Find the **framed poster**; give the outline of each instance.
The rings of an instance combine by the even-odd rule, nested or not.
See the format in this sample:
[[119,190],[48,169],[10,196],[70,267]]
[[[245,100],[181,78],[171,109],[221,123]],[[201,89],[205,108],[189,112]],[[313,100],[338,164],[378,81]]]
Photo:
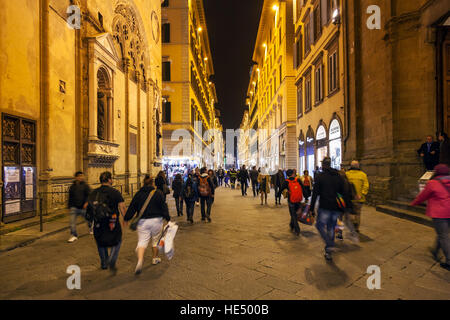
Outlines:
[[20,169],[19,167],[11,166],[5,166],[4,169],[4,187],[5,201],[16,199],[20,199],[21,197],[20,178]]

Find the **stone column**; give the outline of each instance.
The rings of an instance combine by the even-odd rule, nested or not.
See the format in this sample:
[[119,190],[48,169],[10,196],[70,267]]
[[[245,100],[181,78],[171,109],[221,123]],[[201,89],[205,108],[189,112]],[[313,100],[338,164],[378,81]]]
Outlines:
[[113,142],[114,138],[113,130],[114,120],[113,100],[112,94],[110,92],[107,97],[107,141]]
[[130,80],[129,77],[129,73],[130,61],[128,58],[124,58],[123,65],[124,63],[125,93],[125,128],[124,132],[125,136],[125,154],[123,155],[125,158],[125,192],[129,194],[129,177],[130,173],[129,168],[130,168],[129,163],[130,140],[129,133],[129,83]]
[[137,82],[137,136],[137,142],[136,140],[137,146],[137,183],[139,188],[141,184],[141,155],[142,157],[141,148],[141,131],[142,133],[141,124],[141,91],[141,79],[139,71],[135,71],[135,74]]

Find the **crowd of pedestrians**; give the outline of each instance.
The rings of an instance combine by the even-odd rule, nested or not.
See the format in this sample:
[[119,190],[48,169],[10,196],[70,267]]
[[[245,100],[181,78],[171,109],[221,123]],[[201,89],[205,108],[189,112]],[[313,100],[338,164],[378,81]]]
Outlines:
[[[331,158],[325,157],[321,163],[321,168],[316,168],[312,177],[306,169],[300,176],[295,169],[279,170],[270,176],[267,168],[259,169],[254,166],[249,170],[244,166],[237,170],[233,168],[227,171],[221,168],[215,171],[204,168],[197,168],[183,174],[177,173],[170,184],[163,170],[154,178],[146,176],[144,180],[144,186],[135,194],[127,210],[122,194],[112,187],[112,176],[110,172],[105,172],[100,175],[100,187],[92,191],[86,183],[82,172],[76,172],[74,182],[69,191],[70,223],[71,236],[68,241],[72,243],[78,239],[76,228],[77,217],[84,216],[88,222],[90,233],[94,235],[100,259],[101,268],[116,271],[116,263],[122,242],[122,228],[129,225],[131,229],[137,231],[138,243],[136,248],[137,262],[135,273],[140,275],[143,265],[145,252],[150,242],[152,247],[152,265],[162,262],[158,255],[158,243],[161,238],[165,225],[171,220],[167,203],[167,196],[172,192],[178,217],[183,217],[185,209],[188,224],[194,224],[195,207],[199,206],[202,222],[212,223],[212,211],[217,187],[222,187],[240,190],[243,197],[247,197],[247,190],[251,184],[253,198],[260,197],[261,205],[268,205],[268,196],[273,189],[276,207],[281,205],[281,198],[287,199],[289,213],[289,228],[294,235],[300,236],[301,230],[299,222],[310,225],[314,224],[324,242],[324,258],[330,262],[333,258],[336,239],[344,240],[342,229],[348,231],[348,239],[355,243],[359,242],[362,212],[369,190],[369,181],[367,175],[361,169],[358,161],[352,161],[348,170],[331,168]],[[427,213],[433,220],[437,236],[436,244],[431,251],[434,258],[439,262],[439,251],[443,251],[446,261],[440,265],[450,271],[450,242],[448,234],[450,227],[450,176],[449,167],[445,164],[440,164],[434,167],[434,176],[412,204],[416,206],[428,200]]]

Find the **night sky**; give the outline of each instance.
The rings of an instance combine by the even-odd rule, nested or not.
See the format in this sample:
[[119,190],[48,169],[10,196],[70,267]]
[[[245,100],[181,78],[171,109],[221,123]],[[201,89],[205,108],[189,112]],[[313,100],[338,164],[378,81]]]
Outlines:
[[208,32],[213,59],[215,74],[215,81],[218,99],[218,108],[221,112],[221,120],[224,130],[229,129],[237,129],[240,125],[245,108],[246,91],[249,83],[249,75],[254,47],[256,39],[263,2],[263,0],[203,0],[206,14]]

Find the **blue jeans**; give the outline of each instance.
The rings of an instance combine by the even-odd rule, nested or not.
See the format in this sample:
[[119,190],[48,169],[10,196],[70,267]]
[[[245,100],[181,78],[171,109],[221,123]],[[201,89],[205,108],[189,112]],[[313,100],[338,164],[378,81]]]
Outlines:
[[[78,216],[82,216],[84,219],[87,211],[83,209],[79,209],[75,207],[71,207],[70,210],[70,225],[71,235],[77,237],[78,237],[78,235],[76,229],[76,221]],[[88,223],[89,227],[90,227],[89,221]]]
[[118,257],[121,245],[122,242],[120,242],[115,246],[111,247],[110,246],[111,250],[108,256],[108,247],[102,247],[98,246],[98,250],[101,261],[101,266],[106,269],[109,265],[110,268],[114,268]]
[[318,215],[316,224],[316,228],[317,228],[326,245],[324,250],[328,253],[331,253],[331,248],[335,247],[334,246],[335,228],[337,224],[337,220],[341,213],[342,212],[329,210],[318,208]]

